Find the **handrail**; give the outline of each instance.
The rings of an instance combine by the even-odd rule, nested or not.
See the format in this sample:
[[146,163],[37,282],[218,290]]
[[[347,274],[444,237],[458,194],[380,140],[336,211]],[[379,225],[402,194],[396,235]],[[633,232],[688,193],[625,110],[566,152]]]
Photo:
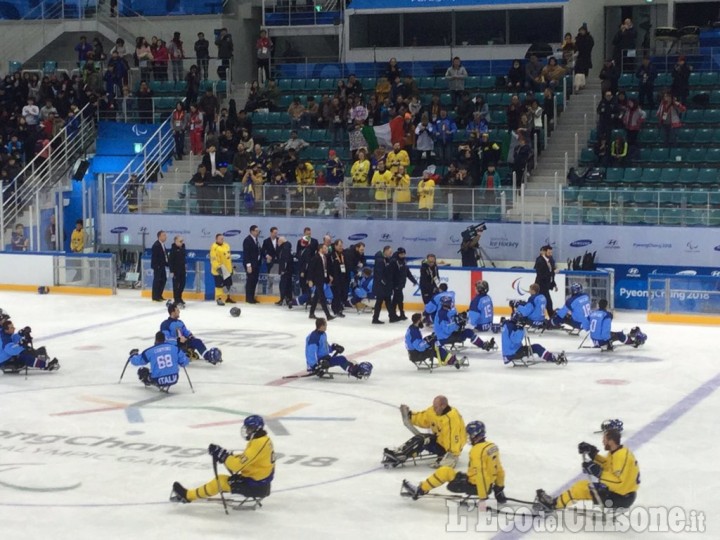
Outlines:
[[[93,133],[95,127],[94,118],[89,113],[90,103],[81,109],[73,120],[67,123],[61,132],[56,135],[12,180],[8,185],[2,188],[2,203],[3,207],[2,224],[3,230],[17,218],[32,199],[33,194],[56,183],[84,152],[94,140]],[[47,158],[43,157],[46,153]]]
[[112,184],[112,208],[114,213],[123,213],[128,207],[128,202],[125,196],[125,191],[129,183],[131,175],[136,174],[143,187],[147,181],[147,163],[156,164],[159,169],[165,160],[172,155],[174,148],[174,141],[171,130],[172,113],[167,118],[149,138],[138,153],[116,177]]

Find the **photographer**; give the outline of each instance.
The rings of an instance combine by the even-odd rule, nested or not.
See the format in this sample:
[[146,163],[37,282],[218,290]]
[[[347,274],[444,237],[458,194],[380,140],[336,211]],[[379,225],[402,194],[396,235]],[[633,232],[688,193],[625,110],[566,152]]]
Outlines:
[[55,358],[49,361],[45,347],[34,349],[32,343],[31,328],[26,326],[16,333],[12,320],[8,318],[2,322],[2,332],[0,336],[2,347],[0,351],[0,368],[5,373],[17,372],[24,368],[32,368],[52,371],[60,369],[59,361]]
[[461,233],[462,239],[462,243],[459,252],[461,255],[461,265],[464,267],[478,267],[479,253],[479,242],[483,233],[487,228],[484,222],[482,222],[477,225],[470,226]]

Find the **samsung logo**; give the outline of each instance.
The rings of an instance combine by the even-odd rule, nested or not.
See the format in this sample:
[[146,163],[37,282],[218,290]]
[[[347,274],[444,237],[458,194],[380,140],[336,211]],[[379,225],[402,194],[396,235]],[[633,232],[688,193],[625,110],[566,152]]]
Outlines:
[[588,239],[582,239],[570,243],[571,248],[572,247],[584,247],[592,244],[592,240]]
[[368,235],[364,233],[356,233],[349,236],[348,235],[348,240],[353,241],[360,241],[365,239],[369,236]]
[[112,228],[110,232],[114,234],[124,233],[124,232],[128,231],[128,228],[123,226],[119,227]]
[[241,230],[233,229],[231,230],[229,230],[223,233],[224,236],[230,237],[235,236],[241,234],[242,231]]
[[715,252],[716,251],[720,251],[720,245],[718,245],[714,247]]

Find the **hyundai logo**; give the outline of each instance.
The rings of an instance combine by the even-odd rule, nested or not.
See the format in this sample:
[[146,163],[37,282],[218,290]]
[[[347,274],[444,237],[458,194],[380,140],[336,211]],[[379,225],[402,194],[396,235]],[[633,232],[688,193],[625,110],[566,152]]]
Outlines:
[[364,233],[356,233],[349,236],[348,235],[348,240],[353,241],[360,241],[365,239],[369,236],[368,235]]
[[118,227],[112,228],[110,232],[114,234],[119,234],[128,231],[128,228],[123,226]]
[[588,239],[581,239],[570,243],[571,248],[572,247],[584,247],[592,244],[592,240]]
[[242,231],[237,229],[232,229],[223,233],[224,236],[230,237],[235,236],[241,234]]

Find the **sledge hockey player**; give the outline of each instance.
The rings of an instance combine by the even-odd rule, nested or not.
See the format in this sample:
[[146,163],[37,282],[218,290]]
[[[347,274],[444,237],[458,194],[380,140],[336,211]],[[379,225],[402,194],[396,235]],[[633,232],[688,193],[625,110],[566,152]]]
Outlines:
[[511,318],[501,320],[501,345],[504,365],[518,360],[524,363],[523,358],[532,358],[534,354],[548,362],[553,362],[559,365],[568,363],[564,351],[556,355],[547,350],[542,346],[538,344],[529,345],[529,342],[526,343],[526,330],[519,320],[521,317],[517,311]]
[[618,419],[605,419],[601,424],[600,430],[594,433],[603,433],[611,429],[613,429],[621,433],[623,432],[624,428],[624,424],[622,420]]
[[[431,466],[435,468],[442,466],[452,467],[456,465],[467,438],[462,417],[457,409],[450,406],[445,396],[439,395],[434,398],[432,405],[422,412],[412,412],[407,405],[401,404],[400,410],[404,423],[415,435],[398,448],[393,450],[385,448],[382,463],[387,467],[396,467],[405,463],[408,459],[424,461],[431,457],[437,457]],[[414,427],[431,429],[432,433],[422,433]]]
[[426,324],[434,324],[434,319],[439,309],[442,298],[447,297],[452,298],[452,305],[454,305],[455,295],[455,291],[449,291],[447,283],[440,283],[438,291],[425,305],[425,310],[423,314],[427,317]]
[[31,368],[49,371],[55,371],[61,367],[56,357],[49,361],[45,346],[37,349],[33,348],[33,339],[31,335],[31,328],[27,326],[16,333],[13,323],[9,316],[2,322],[0,338],[0,369],[5,373],[15,373],[27,368]]
[[602,298],[598,303],[598,309],[591,312],[589,316],[589,323],[590,337],[593,341],[594,347],[609,350],[613,349],[612,342],[617,341],[626,345],[630,345],[636,348],[645,343],[647,336],[641,332],[640,327],[633,327],[628,335],[623,332],[613,332],[611,329],[613,314],[607,310],[608,301]]
[[487,281],[482,280],[475,283],[476,295],[471,301],[468,312],[468,319],[471,327],[478,331],[486,331],[491,330],[493,322],[494,312],[492,300],[489,295],[489,285]]
[[215,296],[216,302],[219,306],[223,306],[227,303],[237,303],[230,296],[230,292],[233,282],[233,270],[232,258],[229,245],[224,242],[224,235],[220,233],[216,234],[215,241],[211,246],[209,255],[211,263],[211,273],[213,276],[215,284]]
[[373,309],[374,307],[375,294],[372,292],[374,283],[372,268],[364,267],[356,283],[351,288],[351,304],[357,309],[358,313],[365,311],[367,309]]
[[457,310],[453,306],[453,299],[449,296],[443,296],[440,301],[440,307],[435,315],[434,324],[434,329],[438,340],[441,345],[452,345],[469,340],[477,347],[487,351],[492,350],[495,346],[495,342],[494,338],[484,341],[471,329],[465,327],[467,320],[467,313],[458,314]]
[[590,327],[590,323],[588,318],[591,312],[591,300],[588,294],[584,292],[581,284],[576,282],[571,284],[570,290],[572,295],[566,299],[564,306],[555,311],[555,313],[551,320],[551,327],[559,328],[564,324],[568,325],[574,330],[583,330],[588,331]]
[[[296,306],[304,306],[309,307],[309,302],[310,302],[315,291],[315,285],[307,289],[306,292],[303,292],[293,300],[292,299],[291,305]],[[329,306],[334,297],[330,284],[325,283],[324,286],[324,292]]]
[[544,295],[540,293],[540,288],[538,284],[532,283],[529,288],[530,295],[527,301],[519,300],[511,300],[509,304],[514,313],[518,313],[523,320],[523,324],[526,324],[532,328],[537,329],[544,329],[546,325],[545,313],[547,301]]
[[492,490],[499,505],[506,503],[507,499],[504,493],[505,473],[501,462],[499,450],[494,443],[486,439],[486,429],[484,423],[480,421],[472,421],[466,427],[467,436],[471,445],[467,473],[459,472],[452,467],[446,466],[441,467],[433,474],[416,486],[404,479],[402,487],[415,500],[432,490],[446,483],[450,492],[476,496],[483,501],[487,500]]
[[638,463],[632,452],[621,444],[621,434],[619,430],[610,428],[603,432],[602,442],[607,455],[599,455],[597,447],[582,441],[578,446],[578,452],[589,459],[582,462],[582,472],[597,478],[597,482],[582,480],[577,482],[555,499],[541,489],[537,490],[534,510],[541,512],[552,512],[556,509],[562,509],[576,501],[590,500],[604,508],[628,508],[634,503],[640,482],[640,475]]
[[433,333],[423,337],[421,330],[423,327],[422,314],[414,313],[411,318],[412,323],[408,328],[405,335],[405,346],[407,350],[410,361],[419,367],[424,364],[431,366],[436,358],[440,366],[452,365],[459,369],[462,367],[462,362],[457,359],[455,355],[451,353],[437,343],[437,336]]
[[[189,365],[189,360],[185,353],[174,343],[166,340],[166,334],[162,331],[156,332],[154,345],[140,353],[137,348],[130,351],[130,362],[135,366],[140,366],[137,373],[140,381],[147,386],[156,386],[161,389],[166,389],[178,382],[179,368]],[[144,366],[150,363],[150,369]]]
[[273,444],[266,431],[263,418],[257,415],[251,415],[245,418],[241,432],[243,436],[248,442],[242,454],[236,455],[215,444],[209,444],[208,452],[216,462],[224,465],[231,474],[227,475],[221,474],[204,485],[194,489],[186,489],[178,482],[174,482],[170,498],[172,502],[189,503],[198,499],[204,499],[212,497],[220,492],[237,494],[251,498],[264,498],[270,494],[271,483],[274,477],[274,461]]
[[368,379],[372,372],[372,364],[369,362],[362,362],[357,364],[350,361],[340,353],[344,352],[344,347],[334,343],[328,346],[326,331],[327,329],[327,321],[323,318],[316,318],[315,323],[316,329],[307,336],[306,341],[305,351],[307,371],[321,377],[327,374],[329,368],[335,366],[339,366],[350,375],[360,379]]
[[1,325],[7,320],[11,318],[10,315],[1,308],[0,309],[0,325]]
[[160,329],[164,334],[167,342],[176,345],[191,359],[198,358],[198,353],[204,359],[213,365],[222,362],[222,355],[220,350],[216,348],[207,348],[202,340],[194,336],[180,319],[180,310],[177,304],[169,302],[167,306],[169,317],[161,324]]

